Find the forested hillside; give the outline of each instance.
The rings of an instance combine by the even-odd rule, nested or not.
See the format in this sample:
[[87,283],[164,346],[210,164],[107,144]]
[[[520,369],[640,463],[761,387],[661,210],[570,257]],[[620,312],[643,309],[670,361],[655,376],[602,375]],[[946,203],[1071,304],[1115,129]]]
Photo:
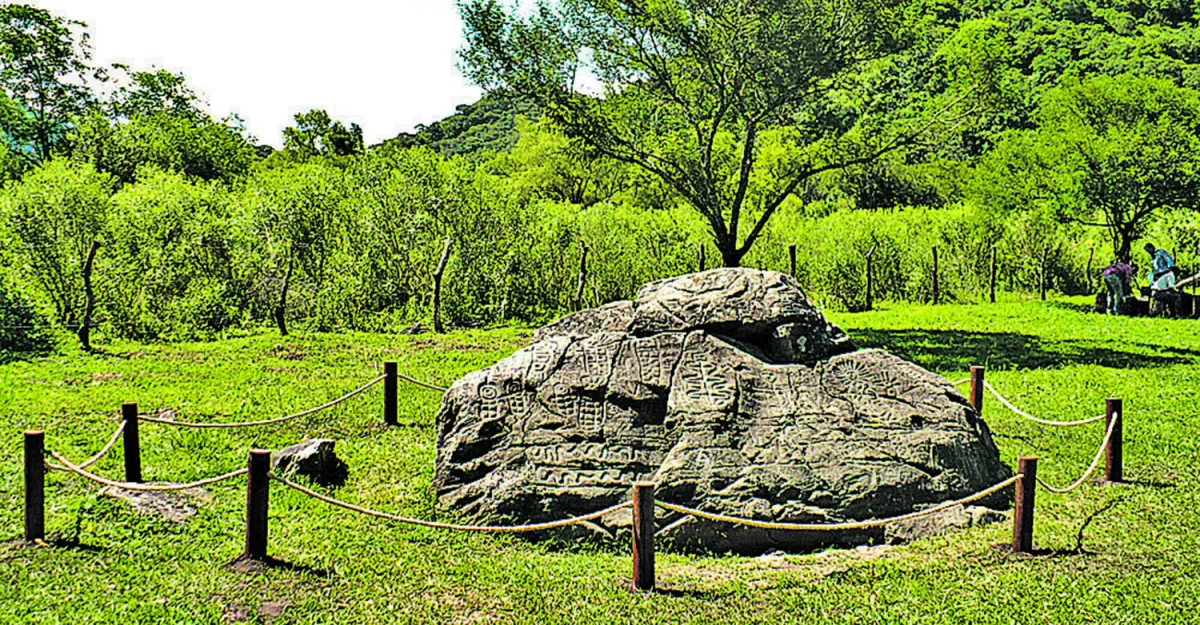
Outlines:
[[[993,254],[1006,292],[1086,292],[1096,287],[1096,272],[1115,257],[1132,258],[1144,239],[1169,248],[1186,267],[1200,262],[1200,29],[1192,2],[860,2],[847,13],[801,0],[736,1],[709,6],[721,19],[702,20],[690,2],[666,2],[623,13],[629,3],[583,3],[532,19],[481,0],[465,2],[463,68],[491,94],[440,121],[367,148],[360,129],[315,110],[296,117],[279,150],[262,149],[237,118],[206,110],[181,73],[95,65],[82,23],[16,3],[0,7],[0,312],[3,351],[48,349],[47,331],[68,328],[88,343],[94,334],[155,339],[210,337],[264,326],[393,331],[429,318],[433,273],[449,240],[444,292],[446,321],[453,326],[540,322],[571,309],[627,297],[646,281],[725,263],[787,270],[789,245],[797,246],[797,278],[826,306],[857,310],[867,305],[864,274],[869,255],[874,273],[874,301],[933,299],[935,246],[941,301],[985,298]],[[581,61],[606,95],[578,87]]]

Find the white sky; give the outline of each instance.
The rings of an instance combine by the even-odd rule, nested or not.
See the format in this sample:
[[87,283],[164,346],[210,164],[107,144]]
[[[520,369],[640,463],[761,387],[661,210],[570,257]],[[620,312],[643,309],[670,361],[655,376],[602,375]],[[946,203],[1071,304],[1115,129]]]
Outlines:
[[455,106],[476,101],[482,92],[468,85],[455,66],[462,35],[455,0],[197,0],[24,0],[60,16],[87,22],[96,65],[123,63],[138,71],[153,66],[185,74],[191,87],[203,97],[216,117],[237,112],[260,142],[280,147],[283,128],[291,124],[293,114],[324,107],[334,119],[362,125],[368,145],[453,114]]

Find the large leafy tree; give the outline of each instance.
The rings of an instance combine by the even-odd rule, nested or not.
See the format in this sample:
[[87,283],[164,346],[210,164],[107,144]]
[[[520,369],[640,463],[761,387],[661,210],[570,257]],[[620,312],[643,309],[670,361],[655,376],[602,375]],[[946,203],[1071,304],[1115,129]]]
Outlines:
[[130,72],[101,112],[98,107],[79,120],[71,134],[73,157],[93,163],[97,169],[114,174],[122,184],[134,181],[140,168],[149,165],[203,179],[228,181],[246,172],[257,156],[238,119],[215,120],[206,112],[197,94],[190,88],[183,74],[161,70]]
[[3,138],[11,151],[32,164],[46,162],[63,143],[74,118],[90,108],[94,102],[94,96],[88,88],[88,81],[96,76],[89,64],[90,49],[84,23],[60,18],[40,8],[19,4],[0,5],[0,93],[0,125],[3,129]]
[[[843,142],[855,119],[847,119],[846,90],[857,69],[901,47],[905,34],[907,0],[562,0],[539,3],[530,14],[495,0],[464,0],[460,3],[467,43],[461,54],[466,75],[483,88],[507,90],[536,98],[549,119],[596,154],[636,166],[665,182],[707,220],[725,265],[738,266],[778,209],[805,181],[824,172],[871,161],[921,135],[923,125],[868,140]],[[773,142],[790,148],[787,158],[762,159],[761,144],[769,133]]]
[[981,164],[979,185],[982,200],[1000,206],[1018,209],[1041,203],[1063,220],[1106,229],[1116,258],[1130,260],[1133,243],[1144,234],[1154,215],[1168,209],[1200,209],[1200,92],[1177,86],[1168,80],[1128,75],[1113,77],[1101,76],[1073,82],[1045,94],[1035,130],[1011,132]]

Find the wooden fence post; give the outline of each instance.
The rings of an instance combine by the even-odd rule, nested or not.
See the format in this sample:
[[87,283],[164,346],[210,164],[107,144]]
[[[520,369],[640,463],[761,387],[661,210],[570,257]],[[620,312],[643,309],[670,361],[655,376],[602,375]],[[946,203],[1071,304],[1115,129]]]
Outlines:
[[1048,245],[1043,251],[1041,260],[1040,277],[1040,299],[1044,302],[1047,298],[1047,280],[1048,282],[1047,270],[1048,254],[1049,250]]
[[865,308],[868,312],[873,309],[873,256],[877,248],[877,243],[865,254]]
[[577,312],[583,309],[583,300],[588,272],[587,260],[589,249],[586,243],[581,243],[581,251],[577,289],[574,304],[574,310]]
[[1018,473],[1023,476],[1015,484],[1016,489],[1014,505],[1012,553],[1031,553],[1033,548],[1034,505],[1036,488],[1036,477],[1037,457],[1020,457],[1018,461]]
[[44,487],[45,479],[44,450],[44,432],[40,430],[24,431],[24,538],[28,543],[44,539]]
[[796,279],[797,269],[797,248],[796,244],[790,244],[788,245],[790,261],[789,268],[789,275]]
[[397,362],[384,362],[384,401],[383,406],[384,420],[385,424],[391,426],[397,424],[398,369]]
[[1085,282],[1088,286],[1089,292],[1095,284],[1092,273],[1092,269],[1095,249],[1092,245],[1089,249],[1089,255],[1086,267]]
[[441,306],[442,284],[443,277],[452,247],[453,239],[448,236],[445,240],[443,251],[433,277],[434,281],[433,312],[433,324],[435,333],[444,333],[444,328],[441,317]]
[[247,510],[245,534],[245,550],[243,556],[248,559],[264,561],[267,557],[269,492],[271,461],[271,452],[267,450],[252,450],[249,454],[248,462],[247,493]]
[[655,566],[654,543],[655,523],[654,482],[636,482],[633,487],[633,587],[638,590],[655,590]]
[[123,403],[122,408],[122,417],[124,424],[122,436],[125,473],[125,481],[129,483],[142,483],[142,477],[140,451],[140,445],[138,407],[137,403]]
[[1111,483],[1119,483],[1123,481],[1123,400],[1119,398],[1107,398],[1106,403],[1106,426],[1112,426],[1112,432],[1106,452],[1106,482]]
[[699,244],[698,259],[698,272],[703,272],[706,268],[706,249],[703,243]]
[[989,288],[990,290],[990,303],[996,303],[996,297],[997,265],[997,251],[995,246],[993,245],[991,249],[990,270]]
[[972,366],[970,372],[970,400],[971,404],[975,409],[978,415],[982,415],[984,399],[985,383],[985,368],[981,366]]
[[939,274],[938,251],[937,245],[932,248],[933,262],[932,287],[933,291],[933,305],[938,305],[940,300],[939,283]]

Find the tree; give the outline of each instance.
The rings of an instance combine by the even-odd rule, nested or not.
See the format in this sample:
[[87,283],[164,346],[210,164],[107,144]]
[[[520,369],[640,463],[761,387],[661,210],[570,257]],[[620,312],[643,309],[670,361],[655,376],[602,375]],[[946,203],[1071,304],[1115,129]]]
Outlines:
[[1167,209],[1200,209],[1200,92],[1175,86],[1170,80],[1124,75],[1115,77],[1100,76],[1069,84],[1044,95],[1038,129],[1011,133],[981,165],[982,186],[992,192],[987,201],[1014,207],[1043,202],[1062,220],[1107,229],[1116,259],[1131,260],[1133,243],[1143,235],[1154,214]]
[[133,182],[140,167],[150,165],[206,180],[229,181],[247,171],[256,158],[254,149],[236,117],[216,121],[203,109],[200,99],[188,85],[183,74],[158,70],[151,72],[133,72],[117,90],[102,112],[98,107],[79,119],[71,133],[73,157],[93,163],[99,170],[114,174],[122,184]]
[[110,117],[128,119],[165,114],[195,122],[209,121],[209,115],[204,112],[199,96],[191,89],[182,73],[175,73],[162,69],[151,71],[136,71],[129,74],[127,66],[119,65],[115,67],[128,73],[129,82],[118,89],[109,103]]
[[[541,4],[528,16],[495,0],[465,0],[460,4],[467,43],[461,53],[464,71],[477,85],[531,96],[569,137],[580,141],[593,152],[643,169],[665,182],[706,219],[726,266],[738,266],[778,209],[807,180],[824,172],[871,161],[922,136],[924,124],[889,139],[859,142],[851,150],[838,141],[851,127],[843,90],[854,70],[903,46],[907,0],[867,0],[859,2],[829,2],[821,0],[569,0]],[[788,126],[778,137],[790,146],[790,157],[764,162],[760,157],[761,140],[768,130]]]
[[284,128],[284,149],[292,152],[303,160],[314,157],[330,155],[347,156],[364,152],[362,128],[353,122],[348,130],[342,122],[333,120],[325,110],[314,109],[304,113],[295,115],[296,126]]
[[48,161],[63,142],[74,117],[88,110],[95,102],[87,86],[89,78],[96,76],[89,65],[90,51],[84,22],[59,18],[42,9],[26,5],[11,4],[0,6],[0,89],[10,105],[0,107],[0,125],[11,150],[33,164]]
[[19,269],[51,302],[59,322],[76,328],[83,348],[90,349],[90,335],[96,303],[94,283],[95,261],[104,237],[105,225],[111,204],[112,179],[88,165],[55,159],[32,171],[5,193],[1,215],[7,223]]

